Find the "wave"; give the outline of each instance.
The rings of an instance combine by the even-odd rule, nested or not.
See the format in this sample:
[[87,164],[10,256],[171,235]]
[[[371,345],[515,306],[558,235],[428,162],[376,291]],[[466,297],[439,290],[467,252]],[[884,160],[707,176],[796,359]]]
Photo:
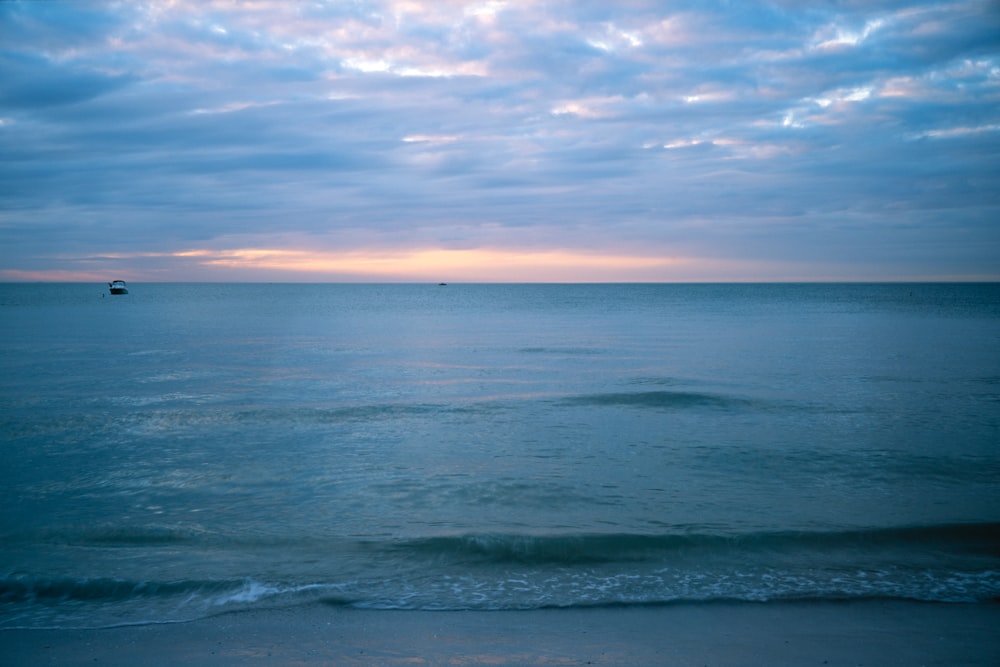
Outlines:
[[601,349],[582,347],[569,347],[552,346],[548,347],[528,347],[520,348],[518,352],[529,354],[542,354],[565,355],[571,356],[576,355],[598,355],[606,352]]
[[223,592],[240,588],[243,582],[207,581],[175,581],[161,582],[139,581],[111,578],[93,578],[51,577],[24,575],[13,575],[0,579],[0,602],[5,604],[23,602],[54,603],[76,601],[114,601],[171,596],[185,596],[198,592],[212,591]]
[[354,606],[401,609],[526,609],[550,607],[669,604],[679,602],[898,599],[943,602],[1000,602],[1000,524],[986,523],[817,531],[767,531],[729,534],[688,525],[664,534],[517,535],[513,534],[472,534],[403,540],[371,549],[398,556],[388,560],[405,581],[405,596],[388,580],[366,589],[354,597],[336,596],[339,605],[349,598]]
[[659,391],[601,393],[575,396],[564,399],[564,403],[591,406],[616,406],[664,409],[715,408],[719,409],[752,408],[757,406],[758,402],[742,398],[702,392],[657,390]]
[[[661,534],[578,534],[556,535],[483,534],[433,536],[404,539],[313,541],[279,544],[264,566],[248,570],[251,576],[226,578],[198,577],[176,580],[57,576],[19,572],[0,577],[0,627],[107,627],[112,625],[187,620],[240,609],[318,603],[365,608],[413,610],[503,610],[731,601],[747,602],[875,599],[898,599],[940,602],[1000,602],[1000,523],[984,523],[815,531],[771,531],[732,533],[695,526],[680,526]],[[261,553],[259,546],[249,542],[213,543],[209,551],[224,559],[240,552]],[[281,570],[280,562],[292,563],[291,570]],[[139,543],[137,549],[158,548]]]
[[[564,564],[627,562],[662,559],[691,551],[729,553],[788,553],[800,551],[869,550],[909,550],[977,554],[1000,559],[1000,523],[958,523],[952,524],[830,530],[801,530],[742,532],[697,525],[679,525],[661,533],[572,533],[560,534],[474,533],[407,538],[363,539],[353,541],[353,548],[367,554],[380,553],[417,559],[449,557],[478,559],[484,562],[534,564]],[[263,547],[351,550],[352,540],[340,537],[284,539],[238,535],[227,536],[192,526],[150,525],[97,526],[80,530],[43,531],[4,535],[6,540],[41,540],[50,544],[74,544],[100,547],[178,545],[192,544],[201,547],[242,549]]]
[[973,554],[1000,559],[1000,523],[984,523],[857,529],[834,531],[766,531],[754,533],[699,532],[697,527],[684,527],[670,534],[598,534],[539,536],[508,534],[479,534],[422,538],[394,543],[391,548],[397,551],[410,551],[425,555],[472,557],[496,563],[559,564],[601,563],[661,560],[681,554],[698,552],[699,556],[709,552],[720,554],[789,554],[809,551],[824,552],[847,549],[858,552],[895,549],[917,553],[925,551]]
[[0,630],[24,628],[40,629],[103,628],[131,625],[182,622],[222,613],[261,606],[278,606],[316,599],[318,595],[335,593],[337,587],[318,584],[269,583],[253,579],[144,581],[114,578],[89,578],[55,577],[14,574],[0,578]]
[[[223,432],[252,428],[304,428],[446,418],[450,415],[492,413],[525,404],[541,402],[554,406],[571,407],[627,408],[667,411],[704,410],[735,411],[779,411],[804,408],[799,406],[717,393],[679,390],[628,391],[573,395],[543,392],[528,392],[508,387],[494,387],[496,391],[486,394],[473,392],[435,401],[393,401],[332,404],[324,402],[264,403],[250,406],[229,404],[221,397],[206,393],[169,393],[140,396],[122,396],[102,400],[118,407],[130,407],[134,410],[92,410],[90,404],[57,411],[47,410],[44,421],[29,415],[5,415],[0,421],[0,429],[10,437],[50,441],[59,437],[70,439],[81,433],[154,437],[174,431]],[[829,407],[809,408],[828,412]]]

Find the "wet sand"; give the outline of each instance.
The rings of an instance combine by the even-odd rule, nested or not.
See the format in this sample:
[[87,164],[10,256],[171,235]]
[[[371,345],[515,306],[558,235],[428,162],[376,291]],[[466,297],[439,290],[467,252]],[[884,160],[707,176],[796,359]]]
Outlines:
[[187,623],[133,626],[95,630],[8,630],[0,632],[0,662],[10,667],[25,665],[630,665],[826,665],[831,666],[1000,665],[1000,604],[930,604],[871,601],[838,603],[684,604],[666,606],[495,612],[431,612],[362,610],[318,604],[293,608],[232,613]]

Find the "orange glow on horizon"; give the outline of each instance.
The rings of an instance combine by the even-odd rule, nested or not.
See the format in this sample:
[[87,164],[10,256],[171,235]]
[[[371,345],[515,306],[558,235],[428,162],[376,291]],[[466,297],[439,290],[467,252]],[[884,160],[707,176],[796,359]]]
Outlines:
[[115,253],[89,257],[50,257],[61,268],[29,270],[0,270],[0,280],[54,282],[103,282],[118,277],[132,280],[173,281],[207,280],[212,281],[374,281],[401,282],[416,281],[491,282],[651,282],[686,280],[699,277],[716,262],[681,257],[598,253],[560,249],[553,250],[465,249],[365,249],[336,252],[316,250],[246,247],[221,250],[195,248],[173,252]]
[[95,256],[47,258],[59,268],[0,269],[0,281],[21,282],[107,282],[113,279],[152,282],[481,282],[513,283],[546,282],[556,283],[605,282],[786,282],[895,281],[996,281],[996,276],[968,275],[922,275],[888,276],[874,272],[862,274],[854,267],[808,263],[757,262],[704,257],[614,253],[603,254],[571,250],[455,249],[361,250],[335,251],[247,247],[222,250],[194,248],[175,252],[145,252],[104,254]]
[[542,281],[547,280],[570,281],[582,279],[626,279],[631,275],[658,269],[674,268],[692,261],[667,257],[594,254],[562,250],[522,251],[487,249],[424,249],[420,250],[331,252],[256,248],[221,251],[192,250],[174,254],[179,257],[197,258],[201,265],[247,270],[278,271],[327,276],[345,275],[370,277],[376,279],[425,280],[447,279],[473,281]]

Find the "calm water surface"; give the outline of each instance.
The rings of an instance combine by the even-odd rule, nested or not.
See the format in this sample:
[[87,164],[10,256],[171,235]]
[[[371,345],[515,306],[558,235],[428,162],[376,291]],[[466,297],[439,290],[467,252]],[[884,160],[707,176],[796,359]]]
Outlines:
[[1000,598],[1000,285],[367,285],[133,284],[129,295],[111,297],[103,284],[0,284],[0,627],[89,627],[189,619],[244,607],[315,603],[409,609],[507,609],[684,601],[887,598],[987,602]]

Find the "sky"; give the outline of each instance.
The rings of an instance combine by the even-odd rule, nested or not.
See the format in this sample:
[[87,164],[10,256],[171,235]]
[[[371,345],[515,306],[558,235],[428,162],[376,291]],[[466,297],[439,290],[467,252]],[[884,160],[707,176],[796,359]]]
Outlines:
[[338,281],[599,282],[1000,280],[1000,2],[993,0],[928,1],[556,0],[115,1],[0,1],[0,281]]

